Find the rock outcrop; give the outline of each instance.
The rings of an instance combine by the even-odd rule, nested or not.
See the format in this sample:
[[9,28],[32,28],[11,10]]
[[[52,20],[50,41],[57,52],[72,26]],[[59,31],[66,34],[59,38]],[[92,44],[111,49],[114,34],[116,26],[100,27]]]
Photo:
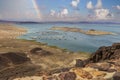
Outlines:
[[120,57],[120,43],[115,43],[111,46],[106,47],[104,46],[99,48],[96,52],[92,54],[89,60],[91,61],[89,62],[97,62],[106,60],[115,59],[119,59]]
[[[2,67],[4,68],[4,67],[13,66],[13,65],[19,65],[19,64],[22,64],[26,62],[30,62],[30,59],[27,57],[27,55],[24,54],[24,53],[18,53],[18,52],[8,52],[8,53],[2,53],[0,54],[0,69]],[[3,67],[3,66],[5,66]]]
[[[37,80],[120,80],[120,43],[116,43],[111,46],[105,47],[103,47],[99,48],[96,52],[91,55],[90,58],[86,59],[87,60],[76,59],[76,63],[74,67],[67,68],[63,68],[52,70],[49,72],[49,71],[45,74],[39,76],[38,74],[35,79],[35,76],[32,76],[29,80],[33,79],[35,80],[39,79]],[[41,53],[42,49],[40,48],[36,48],[32,50],[31,51],[31,55],[32,53],[38,55]],[[17,78],[13,80],[26,80],[27,78],[28,77],[24,77],[22,78]]]

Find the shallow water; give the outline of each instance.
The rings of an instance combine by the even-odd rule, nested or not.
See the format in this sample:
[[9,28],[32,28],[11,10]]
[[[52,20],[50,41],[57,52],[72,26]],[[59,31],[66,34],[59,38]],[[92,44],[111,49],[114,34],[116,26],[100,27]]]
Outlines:
[[[64,23],[46,23],[38,24],[32,23],[34,24],[30,23],[31,24],[26,23],[28,24],[17,24],[21,27],[27,28],[28,30],[27,34],[24,35],[18,38],[32,40],[35,40],[39,42],[48,43],[48,45],[52,45],[67,49],[71,51],[76,51],[74,52],[79,51],[90,52],[94,52],[101,46],[107,46],[111,45],[116,42],[120,42],[120,24],[86,24],[80,23],[76,24]],[[71,32],[55,31],[49,30],[49,29],[54,26],[69,27],[73,27],[80,28],[85,30],[92,29],[105,31],[109,31],[118,34],[116,35],[104,35],[98,36],[86,35],[81,33]]]

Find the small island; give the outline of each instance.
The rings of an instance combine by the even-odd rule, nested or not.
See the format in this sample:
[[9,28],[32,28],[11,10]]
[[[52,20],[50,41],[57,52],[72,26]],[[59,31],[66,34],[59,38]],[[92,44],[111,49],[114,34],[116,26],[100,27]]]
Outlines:
[[65,27],[53,27],[49,29],[52,30],[58,30],[68,32],[77,32],[89,35],[114,35],[115,33],[104,31],[96,30],[92,29],[88,30],[83,30],[79,28],[75,28]]

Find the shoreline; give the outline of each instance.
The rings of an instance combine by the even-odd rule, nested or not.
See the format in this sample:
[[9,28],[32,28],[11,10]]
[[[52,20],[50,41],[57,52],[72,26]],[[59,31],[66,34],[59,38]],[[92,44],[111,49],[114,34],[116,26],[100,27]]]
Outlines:
[[20,37],[22,35],[26,34],[27,33],[27,29],[23,28],[17,27],[17,25],[4,23],[0,23],[0,30],[1,28],[0,36],[1,34],[0,39],[4,39],[2,40],[7,39],[12,39],[10,40],[14,39],[24,41],[30,41],[31,42],[32,41],[33,42],[42,44],[52,48],[59,49],[63,51],[65,51],[71,53],[88,53],[89,55],[89,52],[77,51],[76,52],[70,51],[69,50],[65,48],[61,48],[57,46],[53,45],[49,45],[46,43],[37,42],[36,40],[30,40],[17,38]]
[[[76,63],[73,62],[75,61],[73,60],[80,59],[84,59],[88,58],[90,54],[89,53],[81,52],[72,52],[68,50],[60,48],[56,46],[50,46],[43,43],[37,42],[33,40],[28,40],[13,38],[14,37],[10,38],[8,37],[4,37],[0,39],[0,53],[13,52],[23,52],[25,53],[33,60],[34,64],[38,64],[39,66],[38,62],[40,61],[41,64],[45,64],[42,66],[46,66],[46,68],[50,69],[60,67],[66,66],[70,66]],[[30,53],[30,49],[31,50],[34,48],[38,48],[36,47],[40,48],[44,49],[43,50],[51,52],[54,55],[46,57],[42,57],[42,58],[37,60],[36,57],[41,57],[39,56],[33,56],[28,53]],[[17,37],[18,35],[14,33],[14,36]],[[47,63],[52,63],[48,65]],[[16,26],[15,30],[17,28]],[[56,63],[53,62],[56,61]],[[65,61],[63,60],[66,59]],[[6,25],[7,27],[7,24]],[[41,62],[42,61],[44,62]]]

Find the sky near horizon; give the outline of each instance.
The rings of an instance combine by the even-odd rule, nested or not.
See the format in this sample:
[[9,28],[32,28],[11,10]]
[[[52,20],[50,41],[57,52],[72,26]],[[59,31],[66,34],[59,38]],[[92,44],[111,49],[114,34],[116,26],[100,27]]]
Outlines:
[[120,22],[120,0],[0,0],[0,19],[5,20],[19,20],[28,21],[26,20],[33,21],[115,21]]

